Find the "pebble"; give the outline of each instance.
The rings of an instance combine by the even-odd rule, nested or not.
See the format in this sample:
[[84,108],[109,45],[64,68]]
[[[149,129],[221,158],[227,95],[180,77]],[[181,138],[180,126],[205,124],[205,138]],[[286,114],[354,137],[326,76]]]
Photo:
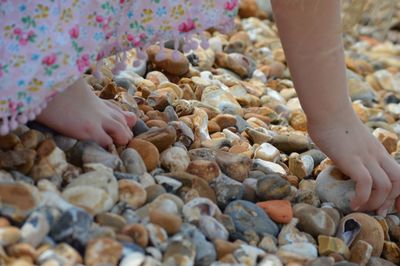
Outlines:
[[134,209],[136,209],[140,207],[145,203],[147,199],[147,195],[146,191],[141,184],[135,181],[124,179],[126,180],[122,180],[118,181],[119,201],[127,203],[128,206]]
[[224,209],[230,202],[235,200],[242,199],[244,195],[244,188],[243,184],[233,179],[232,179],[225,175],[221,174],[221,175],[217,177],[213,183],[211,185],[215,192],[217,203],[218,206],[222,209]]
[[293,206],[294,217],[299,218],[299,223],[298,225],[299,229],[310,234],[316,238],[320,235],[333,236],[336,231],[336,225],[333,219],[325,212],[321,209],[315,207],[311,205],[303,203],[299,203]]
[[146,51],[149,58],[149,62],[155,66],[156,68],[169,74],[180,76],[186,74],[189,70],[189,61],[182,53],[178,52],[178,58],[174,60],[173,57],[174,50],[166,48],[162,50],[166,57],[162,60],[156,60],[158,59],[157,55],[160,51],[160,47],[155,45],[151,45]]
[[161,165],[166,169],[170,171],[170,172],[185,171],[189,165],[190,161],[190,159],[187,153],[187,151],[182,148],[178,147],[171,147],[161,153]]
[[85,264],[89,266],[99,265],[103,264],[108,265],[117,265],[118,261],[119,261],[122,254],[123,247],[120,243],[110,238],[99,238],[89,242],[86,249],[85,254]]
[[346,244],[345,245],[344,241],[338,238],[324,235],[323,236],[322,234],[318,236],[318,250],[319,254],[324,256],[328,256],[333,253],[342,255],[343,256],[348,259],[350,256],[350,251]]
[[181,217],[175,214],[165,212],[161,210],[154,209],[149,211],[149,218],[151,223],[158,225],[164,228],[167,233],[171,235],[177,233],[182,225],[182,221]]
[[64,212],[51,228],[50,235],[55,241],[60,242],[66,242],[79,251],[83,250],[90,237],[90,229],[93,223],[91,215],[81,209],[75,208],[71,208]]
[[225,227],[217,220],[211,216],[205,215],[204,215],[200,217],[199,222],[199,228],[204,235],[210,240],[213,241],[217,239],[220,239],[227,240],[229,236],[229,233]]
[[220,167],[222,172],[223,172],[230,177],[236,180],[241,182],[248,177],[250,171],[251,165],[251,161],[246,155],[228,153],[228,152],[219,151],[216,155],[216,161]]
[[400,264],[400,248],[396,243],[388,241],[385,241],[383,246],[382,255],[383,258],[395,264]]
[[168,126],[164,128],[152,128],[148,131],[137,136],[136,137],[136,138],[150,142],[156,146],[160,153],[161,152],[165,150],[173,144],[175,143],[177,137],[175,128],[171,126]]
[[0,210],[1,214],[9,217],[13,220],[20,222],[27,218],[28,215],[36,208],[39,203],[40,198],[39,197],[40,194],[36,187],[20,182],[11,184],[5,183],[0,183]]
[[6,246],[11,245],[16,243],[20,240],[21,236],[21,232],[19,228],[11,226],[0,227],[0,245],[2,246]]
[[257,182],[256,194],[259,199],[264,200],[278,200],[283,199],[290,194],[290,183],[279,175],[277,174],[268,174],[263,177],[259,178]]
[[219,167],[217,163],[213,161],[203,160],[194,160],[189,163],[189,164],[186,170],[189,173],[200,177],[204,179],[205,181],[210,182],[214,181],[220,174],[221,172]]
[[287,263],[291,261],[302,262],[307,262],[317,258],[318,257],[318,253],[317,249],[313,244],[304,242],[305,243],[294,243],[281,246],[276,254],[284,261],[282,262]]
[[229,215],[232,219],[235,225],[237,231],[233,237],[243,239],[246,231],[251,230],[259,234],[267,233],[276,236],[278,233],[278,228],[276,224],[268,217],[262,209],[253,203],[241,200],[237,200],[228,204],[223,213]]
[[286,200],[268,200],[270,201],[258,202],[256,205],[262,208],[266,213],[274,222],[279,223],[286,224],[290,222],[293,217],[293,212],[292,207],[290,201]]
[[333,166],[329,166],[322,171],[318,176],[316,180],[317,182],[317,186],[316,190],[321,201],[326,202],[331,202],[340,210],[345,213],[350,213],[351,211],[350,203],[353,196],[355,192],[355,183],[350,179],[341,173],[338,169]]
[[379,256],[382,252],[383,247],[384,243],[384,234],[382,228],[376,219],[363,213],[352,213],[342,218],[340,224],[338,228],[337,236],[346,242],[346,243],[351,249],[355,243],[359,240],[363,240],[371,245],[373,249],[372,256]]
[[283,225],[283,226],[280,231],[278,237],[278,241],[279,245],[282,245],[294,243],[309,242],[309,240],[305,232],[300,232],[298,228],[296,227],[299,221],[297,218],[293,218],[290,222],[290,223]]
[[371,257],[373,248],[372,247],[369,243],[363,240],[357,240],[353,245],[350,251],[351,255],[349,260],[354,263],[356,263],[359,265],[367,265]]
[[261,159],[267,161],[276,162],[278,161],[280,157],[280,153],[279,150],[272,145],[268,143],[262,143],[254,152],[254,158],[259,159]]
[[120,167],[122,163],[120,158],[116,155],[112,154],[108,152],[98,145],[96,143],[87,141],[83,143],[82,160],[83,164],[87,164],[94,163],[103,164],[103,165],[112,169],[116,169]]
[[127,172],[131,174],[137,175],[141,175],[145,173],[147,169],[145,164],[140,154],[135,150],[131,148],[127,148],[120,155]]

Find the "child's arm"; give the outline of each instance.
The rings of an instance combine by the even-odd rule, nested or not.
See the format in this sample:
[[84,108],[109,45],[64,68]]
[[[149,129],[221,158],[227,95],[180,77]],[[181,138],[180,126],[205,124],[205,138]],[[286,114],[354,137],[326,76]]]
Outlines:
[[340,0],[272,0],[273,11],[295,87],[302,106],[307,116],[309,134],[316,143],[335,163],[342,171],[356,182],[356,196],[352,203],[353,209],[378,210],[382,215],[400,194],[400,168],[383,147],[365,128],[357,117],[352,108],[347,89],[343,46],[341,34]]

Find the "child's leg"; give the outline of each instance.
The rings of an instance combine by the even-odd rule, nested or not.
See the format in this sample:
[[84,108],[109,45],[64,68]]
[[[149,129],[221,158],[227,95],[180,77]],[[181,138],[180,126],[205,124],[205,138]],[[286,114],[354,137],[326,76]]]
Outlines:
[[[307,115],[309,133],[313,140],[334,162],[342,171],[356,182],[356,196],[352,203],[353,209],[376,210],[382,214],[387,210],[400,193],[400,167],[377,140],[369,133],[353,111],[347,90],[343,46],[341,36],[340,1],[310,0],[273,0],[272,4],[276,21],[294,83],[303,108]],[[400,210],[400,200],[397,200],[397,209]]]
[[71,137],[83,140],[93,140],[103,146],[114,143],[121,145],[127,144],[132,137],[132,132],[129,127],[134,125],[136,118],[134,113],[124,112],[112,104],[102,100],[95,95],[88,86],[85,81],[81,78],[71,86],[63,92],[59,94],[49,103],[47,107],[37,118],[38,121],[53,129]]

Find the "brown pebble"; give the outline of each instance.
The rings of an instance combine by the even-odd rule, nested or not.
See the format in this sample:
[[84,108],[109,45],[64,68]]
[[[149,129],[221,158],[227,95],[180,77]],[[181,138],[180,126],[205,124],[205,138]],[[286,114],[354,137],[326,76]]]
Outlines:
[[36,257],[36,250],[30,245],[26,243],[18,243],[11,246],[7,247],[7,254],[12,257],[22,259],[31,263],[33,263],[35,261]]
[[90,241],[86,247],[85,256],[85,265],[89,266],[106,265],[114,265],[116,266],[122,255],[123,247],[120,243],[113,239],[103,237],[105,238],[98,238]]
[[226,256],[226,255],[231,254],[237,249],[241,246],[240,245],[236,243],[232,243],[221,239],[216,239],[214,242],[215,247],[217,252],[217,257],[219,260]]
[[165,121],[159,120],[148,120],[147,122],[146,120],[146,125],[150,128],[155,127],[162,128],[167,126],[168,125]]
[[191,161],[186,171],[191,174],[198,176],[202,178],[208,182],[212,182],[214,179],[220,175],[220,171],[219,167],[217,163],[213,161],[201,160],[193,160],[195,161]]
[[152,143],[148,141],[136,138],[134,138],[129,142],[128,147],[134,149],[139,153],[143,160],[146,166],[148,172],[152,171],[159,165],[160,161],[160,155],[158,150],[156,146]]
[[148,232],[144,225],[140,224],[132,224],[130,225],[126,225],[121,231],[121,233],[126,235],[132,238],[135,243],[142,247],[146,247],[147,246],[149,241],[149,237]]
[[182,224],[182,220],[180,216],[173,214],[168,213],[160,210],[154,209],[153,209],[149,211],[149,218],[151,223],[158,225],[164,228],[167,232],[167,233],[171,235],[176,233],[179,231]]
[[123,179],[118,181],[119,189],[119,200],[123,202],[126,202],[130,207],[135,209],[140,207],[145,203],[147,198],[146,191],[142,186],[142,185],[135,181],[126,179]]
[[154,144],[160,152],[164,151],[165,150],[173,144],[175,143],[177,136],[175,128],[171,126],[168,126],[164,128],[153,128],[146,132],[137,136],[136,138],[145,140],[150,142]]

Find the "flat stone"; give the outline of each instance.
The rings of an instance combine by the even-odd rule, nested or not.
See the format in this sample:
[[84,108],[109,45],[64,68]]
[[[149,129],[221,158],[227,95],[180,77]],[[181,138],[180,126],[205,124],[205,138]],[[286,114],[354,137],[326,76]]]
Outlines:
[[220,151],[217,152],[216,161],[223,172],[230,177],[238,181],[242,181],[247,178],[250,171],[251,165],[251,161],[246,155],[236,154]]
[[256,196],[262,200],[277,200],[282,199],[289,195],[290,191],[290,184],[288,181],[277,174],[269,174],[258,179],[257,183]]
[[268,217],[262,209],[253,203],[241,200],[237,200],[232,202],[225,208],[224,213],[232,217],[234,223],[237,231],[236,236],[240,238],[243,238],[246,231],[250,229],[254,231],[259,234],[267,233],[276,236],[278,233],[278,228],[276,224]]
[[137,136],[136,138],[148,141],[154,144],[160,152],[164,151],[174,143],[175,143],[177,137],[175,128],[171,126],[168,126],[164,128],[153,128],[148,131]]

